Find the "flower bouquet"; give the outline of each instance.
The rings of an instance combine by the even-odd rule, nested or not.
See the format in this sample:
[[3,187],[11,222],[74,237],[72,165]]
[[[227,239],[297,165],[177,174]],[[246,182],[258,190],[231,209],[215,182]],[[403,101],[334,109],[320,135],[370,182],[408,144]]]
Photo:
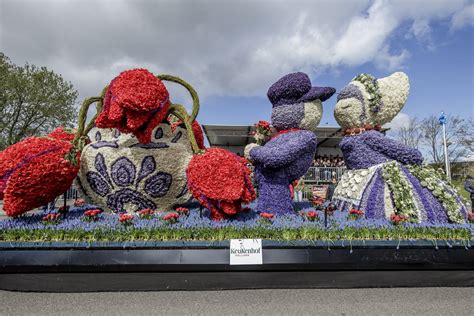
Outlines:
[[266,139],[267,139],[272,135],[272,131],[269,122],[262,120],[261,119],[258,123],[254,124],[255,128],[255,132],[251,132],[251,136],[253,136],[256,141],[257,145],[262,145]]

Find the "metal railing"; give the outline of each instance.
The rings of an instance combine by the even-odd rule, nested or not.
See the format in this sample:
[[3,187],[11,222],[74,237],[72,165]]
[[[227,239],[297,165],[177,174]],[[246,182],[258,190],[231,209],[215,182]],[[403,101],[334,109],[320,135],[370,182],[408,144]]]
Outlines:
[[331,182],[332,178],[335,178],[338,182],[347,168],[343,167],[310,167],[310,168],[304,177],[304,182],[317,183],[324,183]]

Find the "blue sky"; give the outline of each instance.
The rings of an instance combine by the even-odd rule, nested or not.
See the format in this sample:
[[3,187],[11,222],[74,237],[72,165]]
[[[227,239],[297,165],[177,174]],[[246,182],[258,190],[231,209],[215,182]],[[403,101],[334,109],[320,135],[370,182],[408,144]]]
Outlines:
[[[405,125],[410,116],[426,117],[444,110],[448,113],[474,117],[473,79],[474,75],[474,2],[467,0],[233,0],[170,1],[82,0],[59,1],[55,0],[2,0],[0,4],[0,50],[18,64],[30,63],[48,67],[73,83],[79,94],[79,100],[99,94],[102,88],[123,70],[134,68],[146,68],[156,74],[167,73],[180,76],[190,82],[200,94],[202,107],[197,120],[206,124],[252,124],[261,119],[270,120],[271,106],[266,97],[266,91],[271,84],[287,73],[301,71],[309,73],[314,85],[335,87],[339,91],[357,74],[364,72],[383,77],[401,69],[410,76],[411,89],[408,101],[402,112],[394,121],[393,128]],[[321,124],[336,125],[333,114],[336,96],[324,103],[325,110]],[[190,100],[182,90],[169,85],[172,100],[190,106]]]

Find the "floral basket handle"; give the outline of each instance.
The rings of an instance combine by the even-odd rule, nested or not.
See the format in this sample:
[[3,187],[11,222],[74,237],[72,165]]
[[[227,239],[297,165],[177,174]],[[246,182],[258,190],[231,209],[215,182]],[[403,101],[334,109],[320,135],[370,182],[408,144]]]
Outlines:
[[[97,97],[91,97],[84,100],[80,108],[78,119],[78,126],[73,142],[72,141],[73,146],[71,150],[64,158],[68,160],[74,165],[78,164],[77,163],[76,154],[83,149],[87,141],[87,135],[92,128],[94,127],[96,119],[98,115],[102,110],[104,97],[108,86],[106,86],[102,91],[101,96]],[[95,103],[97,103],[96,108],[96,114],[86,126],[86,120],[88,111],[90,106]]]
[[197,93],[193,87],[188,83],[182,79],[178,77],[170,75],[165,74],[157,75],[157,78],[164,81],[168,81],[180,84],[187,89],[191,96],[193,101],[193,110],[190,116],[183,105],[171,103],[168,112],[174,115],[180,119],[185,125],[187,132],[188,138],[191,144],[192,149],[195,154],[198,154],[203,152],[197,144],[195,136],[192,127],[192,125],[196,118],[199,112],[200,106],[199,98]]

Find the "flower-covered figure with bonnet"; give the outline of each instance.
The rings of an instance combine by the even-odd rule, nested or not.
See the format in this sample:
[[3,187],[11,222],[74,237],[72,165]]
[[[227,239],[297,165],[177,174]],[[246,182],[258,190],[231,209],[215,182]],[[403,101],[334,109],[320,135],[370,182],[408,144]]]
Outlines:
[[279,132],[264,145],[251,144],[246,147],[245,152],[246,157],[255,164],[255,175],[258,186],[257,212],[270,212],[274,214],[284,214],[294,212],[289,185],[304,175],[310,167],[316,151],[317,143],[314,131],[320,121],[322,114],[322,102],[328,99],[335,93],[335,89],[330,87],[312,87],[310,79],[305,73],[298,72],[289,74],[281,78],[269,88],[267,95],[273,106],[272,113],[272,125]]
[[378,79],[366,74],[358,75],[345,87],[340,91],[335,109],[335,118],[342,128],[344,135],[340,145],[348,170],[340,180],[333,197],[339,208],[346,209],[355,208],[363,212],[367,218],[390,218],[394,213],[412,222],[427,222],[443,223],[450,222],[463,223],[466,217],[466,209],[460,197],[451,186],[432,170],[422,165],[423,157],[420,151],[402,144],[385,136],[380,129],[382,125],[390,122],[400,111],[405,104],[409,91],[409,78],[404,72],[397,72],[387,77]]

